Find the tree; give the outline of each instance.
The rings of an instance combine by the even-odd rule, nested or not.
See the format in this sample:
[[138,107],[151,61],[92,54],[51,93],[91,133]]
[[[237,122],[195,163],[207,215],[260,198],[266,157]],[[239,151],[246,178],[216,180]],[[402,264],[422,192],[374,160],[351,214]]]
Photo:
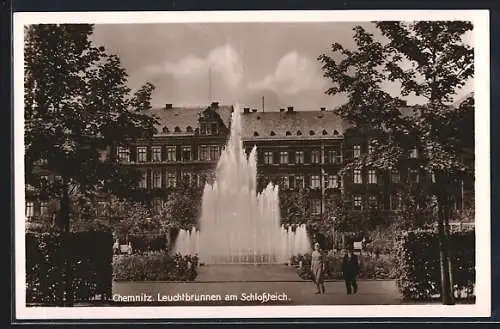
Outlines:
[[[337,43],[332,44],[333,57],[322,53],[319,57],[325,77],[331,80],[334,85],[325,92],[331,95],[339,93],[347,94],[348,102],[336,111],[339,115],[360,127],[370,127],[387,132],[388,140],[375,146],[374,152],[350,163],[345,170],[362,164],[387,169],[397,167],[406,161],[414,148],[418,151],[417,168],[422,174],[433,175],[435,184],[430,192],[436,196],[438,208],[438,227],[440,246],[440,259],[442,271],[442,300],[444,304],[452,304],[450,265],[448,254],[448,223],[451,191],[456,190],[458,183],[466,175],[473,175],[473,162],[464,161],[464,150],[473,147],[473,130],[466,131],[460,130],[467,126],[465,119],[470,112],[461,107],[457,109],[450,104],[457,89],[463,86],[474,74],[473,49],[462,41],[463,35],[474,28],[470,22],[454,21],[420,21],[411,23],[401,22],[375,22],[376,29],[388,41],[378,41],[361,26],[354,27],[354,38],[356,49],[350,50]],[[425,105],[414,109],[413,113],[404,113],[402,107],[405,103],[400,98],[411,94],[424,97],[427,101]],[[383,90],[381,83],[389,80],[400,85],[401,95],[394,96]],[[469,109],[473,99],[468,99]]]
[[[93,25],[84,24],[40,25],[26,26],[24,51],[25,61],[25,153],[26,183],[43,190],[60,201],[59,226],[66,235],[70,230],[70,196],[76,192],[89,195],[99,189],[109,193],[124,194],[131,188],[137,186],[139,172],[133,168],[120,165],[114,152],[110,154],[105,153],[119,145],[127,145],[128,141],[140,138],[150,138],[155,132],[156,119],[147,112],[151,108],[150,99],[154,86],[148,82],[132,95],[127,85],[127,74],[116,55],[106,55],[104,47],[95,47],[89,39],[93,32]],[[52,183],[41,184],[35,169],[37,164],[60,178]],[[72,293],[67,290],[69,304]]]
[[307,203],[308,201],[308,191],[305,189],[298,189],[294,190],[279,190],[280,207],[281,219],[281,223],[285,225],[296,225],[305,224],[306,214],[308,207]]
[[165,201],[165,205],[162,210],[160,216],[165,219],[166,225],[169,229],[177,230],[178,229],[190,230],[198,225],[198,219],[201,214],[201,206],[203,189],[192,187],[186,182],[182,181],[167,197]]

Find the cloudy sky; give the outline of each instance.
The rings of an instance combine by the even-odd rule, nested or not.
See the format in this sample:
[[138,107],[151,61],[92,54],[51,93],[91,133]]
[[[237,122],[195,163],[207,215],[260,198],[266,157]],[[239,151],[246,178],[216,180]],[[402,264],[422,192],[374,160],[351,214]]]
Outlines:
[[[157,87],[153,96],[153,105],[160,106],[169,103],[180,106],[203,105],[211,101],[261,109],[263,96],[266,110],[276,110],[282,107],[293,106],[300,110],[316,110],[322,107],[332,108],[344,103],[344,96],[330,96],[323,94],[330,84],[322,76],[317,56],[328,51],[331,44],[336,41],[347,47],[354,47],[352,27],[362,24],[367,30],[376,33],[371,23],[355,23],[338,22],[334,23],[213,23],[195,24],[191,23],[96,25],[93,39],[96,44],[105,46],[109,53],[118,54],[129,75],[129,86],[136,89],[149,80]],[[458,98],[472,90],[471,82],[459,94]],[[409,97],[409,103],[421,103],[421,99]],[[398,89],[388,85],[393,90]]]

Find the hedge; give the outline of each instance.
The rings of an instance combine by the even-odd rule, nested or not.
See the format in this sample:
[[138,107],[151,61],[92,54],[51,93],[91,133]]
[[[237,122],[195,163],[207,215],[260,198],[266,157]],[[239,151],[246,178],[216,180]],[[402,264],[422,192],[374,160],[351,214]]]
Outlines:
[[[360,279],[392,279],[395,277],[394,268],[394,262],[392,257],[384,255],[377,258],[363,254],[358,256],[360,261],[360,271],[358,277]],[[328,254],[325,258],[325,264],[324,279],[331,280],[339,280],[343,279],[341,266],[342,268],[343,254]],[[311,258],[311,254],[306,254],[292,257],[292,265],[297,266],[298,273],[301,278],[307,280],[312,279],[312,274],[310,270]],[[302,267],[299,267],[300,262],[302,262]]]
[[65,260],[69,259],[72,280],[73,302],[84,302],[92,300],[97,295],[103,295],[105,298],[111,296],[112,284],[112,249],[113,241],[112,234],[107,232],[88,231],[90,232],[76,232],[68,234],[68,241],[64,244],[64,235],[59,232],[26,232],[26,302],[61,305],[65,299]]
[[[440,295],[441,289],[441,272],[439,258],[439,241],[436,231],[411,231],[401,235],[396,243],[395,252],[397,284],[405,299],[420,300],[428,300],[437,295]],[[452,263],[452,275],[455,292],[462,291],[467,291],[468,298],[474,295],[475,275],[475,232],[473,231],[453,232],[450,236],[449,247],[450,245],[450,256]]]
[[165,234],[154,235],[142,234],[132,234],[128,236],[128,241],[130,241],[134,253],[141,253],[151,251],[159,251],[167,249],[167,239]]
[[198,261],[195,256],[183,256],[179,254],[172,255],[165,251],[148,252],[142,254],[120,255],[113,256],[113,279],[116,281],[191,281],[195,279],[197,275],[197,267]]

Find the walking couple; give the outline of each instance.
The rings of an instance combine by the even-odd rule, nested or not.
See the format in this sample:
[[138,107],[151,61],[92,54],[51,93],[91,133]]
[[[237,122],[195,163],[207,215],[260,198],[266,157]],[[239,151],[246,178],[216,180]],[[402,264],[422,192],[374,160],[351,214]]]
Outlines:
[[[359,272],[359,264],[358,257],[354,254],[352,249],[348,249],[346,254],[344,256],[342,263],[342,272],[348,295],[357,293],[358,289],[357,282],[357,276]],[[314,243],[314,251],[312,252],[311,267],[312,277],[317,289],[316,294],[324,294],[325,292],[324,278],[325,270],[325,261],[323,253],[321,252],[319,243]]]

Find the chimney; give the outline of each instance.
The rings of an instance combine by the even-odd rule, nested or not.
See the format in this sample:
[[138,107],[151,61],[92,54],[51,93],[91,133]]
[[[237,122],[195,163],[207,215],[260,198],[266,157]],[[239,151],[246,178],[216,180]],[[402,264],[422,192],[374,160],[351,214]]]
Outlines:
[[257,112],[257,109],[252,109],[252,112],[255,112],[253,113]]
[[172,109],[173,105],[171,104],[165,104],[165,109]]
[[219,104],[218,102],[212,102],[211,105],[213,108],[218,108]]
[[246,114],[250,112],[250,108],[246,107],[244,109],[244,113]]
[[291,106],[290,105],[287,109],[288,114],[289,113],[292,113],[294,110],[295,109]]
[[284,112],[286,110],[284,108],[280,108],[280,112]]
[[325,111],[327,109],[324,107],[319,108],[322,110],[320,111]]

